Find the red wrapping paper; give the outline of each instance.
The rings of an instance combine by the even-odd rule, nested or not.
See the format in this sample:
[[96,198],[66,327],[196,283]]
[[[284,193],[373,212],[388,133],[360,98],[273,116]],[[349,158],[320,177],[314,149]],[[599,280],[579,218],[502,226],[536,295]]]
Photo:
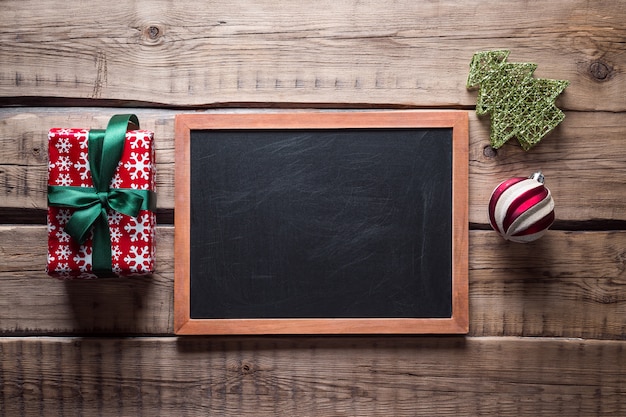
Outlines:
[[[112,273],[119,276],[150,274],[154,271],[156,218],[155,213],[148,210],[141,210],[136,218],[108,209],[108,220],[111,239]],[[49,275],[64,279],[77,278],[89,279],[98,277],[92,272],[92,245],[93,229],[83,245],[77,242],[63,230],[75,209],[49,206],[47,214],[48,234],[48,254],[46,271]],[[48,185],[93,187],[88,158],[88,129],[54,128],[49,131],[49,144]],[[153,133],[146,130],[134,130],[126,133],[124,148],[119,162],[110,184],[110,188],[145,189],[156,191],[155,172],[155,150],[153,144]]]

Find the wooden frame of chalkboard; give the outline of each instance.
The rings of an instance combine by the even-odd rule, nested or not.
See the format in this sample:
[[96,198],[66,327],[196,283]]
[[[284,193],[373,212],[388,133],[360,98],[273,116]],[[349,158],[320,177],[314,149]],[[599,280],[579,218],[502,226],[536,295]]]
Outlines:
[[467,334],[469,326],[468,289],[468,116],[466,111],[397,111],[298,111],[243,113],[180,114],[175,118],[175,333],[180,335],[277,334]]

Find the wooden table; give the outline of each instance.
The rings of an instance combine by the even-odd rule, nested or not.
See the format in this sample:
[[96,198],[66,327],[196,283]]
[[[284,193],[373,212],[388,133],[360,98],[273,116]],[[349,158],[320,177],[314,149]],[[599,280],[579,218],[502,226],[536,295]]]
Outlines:
[[[626,171],[626,7],[619,1],[490,2],[486,1],[293,1],[126,1],[121,7],[98,1],[5,0],[0,17],[0,416],[33,415],[216,415],[223,416],[436,415],[561,416],[626,415]],[[173,337],[173,289],[174,115],[181,112],[246,111],[251,108],[453,108],[470,110],[470,334],[466,337]],[[137,114],[144,128],[155,131],[158,163],[158,271],[152,277],[63,282],[46,277],[46,222],[47,130],[52,127],[104,127],[110,115],[121,112]],[[570,80],[571,84],[557,102],[567,115],[559,127],[528,153],[513,141],[496,151],[489,147],[489,120],[474,116],[476,92],[464,88],[473,52],[490,49],[510,49],[509,62],[537,62],[536,77]],[[556,202],[557,221],[543,239],[525,246],[506,242],[488,228],[486,204],[494,186],[507,177],[530,174],[540,168]]]

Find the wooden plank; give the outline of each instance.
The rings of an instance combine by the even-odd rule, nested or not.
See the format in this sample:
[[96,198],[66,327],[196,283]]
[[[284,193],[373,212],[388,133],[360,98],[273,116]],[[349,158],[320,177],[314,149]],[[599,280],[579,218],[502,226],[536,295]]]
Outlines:
[[3,289],[0,299],[0,333],[9,334],[98,333],[145,333],[154,334],[173,333],[173,272],[174,268],[173,245],[174,227],[158,227],[156,239],[157,252],[156,273],[149,277],[109,278],[96,281],[62,281],[45,275],[47,245],[46,228],[38,226],[0,226],[0,277],[4,278]]
[[[510,142],[493,154],[489,147],[489,121],[478,118],[470,111],[469,191],[470,207],[469,218],[471,223],[488,224],[487,205],[490,193],[499,182],[512,176],[527,176],[540,169],[546,175],[546,184],[552,191],[556,204],[557,221],[584,221],[592,219],[626,220],[622,196],[626,194],[626,142],[623,137],[623,127],[626,123],[626,113],[568,112],[565,121],[536,147],[525,153],[517,143]],[[0,111],[0,207],[42,209],[46,207],[47,149],[47,132],[52,127],[104,127],[112,114],[133,112],[137,114],[143,127],[154,131],[157,151],[157,170],[158,206],[162,209],[173,209],[174,203],[174,118],[176,111],[131,109],[71,108],[52,109],[32,108],[6,108]]]
[[303,416],[403,416],[426,415],[432,416],[487,415],[510,416],[563,415],[570,417],[612,416],[625,414],[626,342],[515,338],[452,338],[135,338],[0,338],[0,382],[3,387],[0,415],[78,415],[189,416],[193,415],[256,416],[296,415]]
[[243,6],[227,0],[161,2],[133,0],[114,10],[107,2],[92,0],[81,3],[81,8],[56,0],[4,0],[0,26],[0,96],[20,98],[51,97],[129,101],[196,106],[223,103],[314,103],[442,106],[474,105],[476,95],[465,88],[472,53],[490,49],[511,49],[511,62],[534,62],[540,65],[536,76],[573,81],[560,102],[565,109],[623,111],[626,103],[623,99],[624,84],[626,12],[620,2],[574,0],[540,5],[512,0],[496,2],[485,0],[461,5],[456,1],[418,2],[407,0],[385,3],[374,1],[300,1],[288,7],[272,0],[256,0]]
[[477,335],[512,335],[626,339],[626,232],[561,232],[549,231],[544,237],[530,244],[518,244],[504,241],[493,232],[478,232],[470,234],[470,297],[471,333]]
[[42,209],[46,207],[47,188],[48,138],[49,129],[55,127],[71,127],[106,128],[109,118],[115,113],[137,113],[142,127],[155,132],[155,143],[157,154],[157,177],[158,207],[172,208],[174,196],[174,170],[173,161],[174,140],[173,136],[174,113],[170,111],[139,111],[135,109],[91,109],[87,108],[65,109],[34,108],[28,109],[15,109],[5,108],[0,110],[0,176],[0,207]]
[[[626,339],[626,232],[572,232],[550,231],[538,241],[525,245],[506,242],[491,231],[470,231],[469,273],[470,287],[470,334],[476,336],[549,336],[609,339]],[[0,226],[0,279],[2,286],[0,297],[0,333],[6,335],[77,334],[173,334],[174,227],[159,227],[157,235],[157,272],[152,278],[106,279],[95,281],[61,281],[45,276],[46,228],[42,226]]]

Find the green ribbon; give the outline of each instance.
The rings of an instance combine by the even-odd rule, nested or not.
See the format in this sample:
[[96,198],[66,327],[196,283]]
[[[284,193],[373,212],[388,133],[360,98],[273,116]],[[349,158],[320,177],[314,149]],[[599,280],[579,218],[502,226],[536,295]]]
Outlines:
[[109,185],[122,154],[125,140],[125,135],[131,122],[139,129],[139,121],[135,115],[115,115],[110,120],[105,130],[90,130],[88,140],[88,158],[94,187],[48,186],[48,204],[52,206],[74,208],[75,210],[65,228],[69,235],[81,244],[85,241],[92,226],[93,230],[92,268],[94,272],[112,272],[111,240],[107,214],[109,208],[128,216],[137,217],[140,210],[155,210],[156,202],[156,194],[149,190],[125,189],[110,189]]

